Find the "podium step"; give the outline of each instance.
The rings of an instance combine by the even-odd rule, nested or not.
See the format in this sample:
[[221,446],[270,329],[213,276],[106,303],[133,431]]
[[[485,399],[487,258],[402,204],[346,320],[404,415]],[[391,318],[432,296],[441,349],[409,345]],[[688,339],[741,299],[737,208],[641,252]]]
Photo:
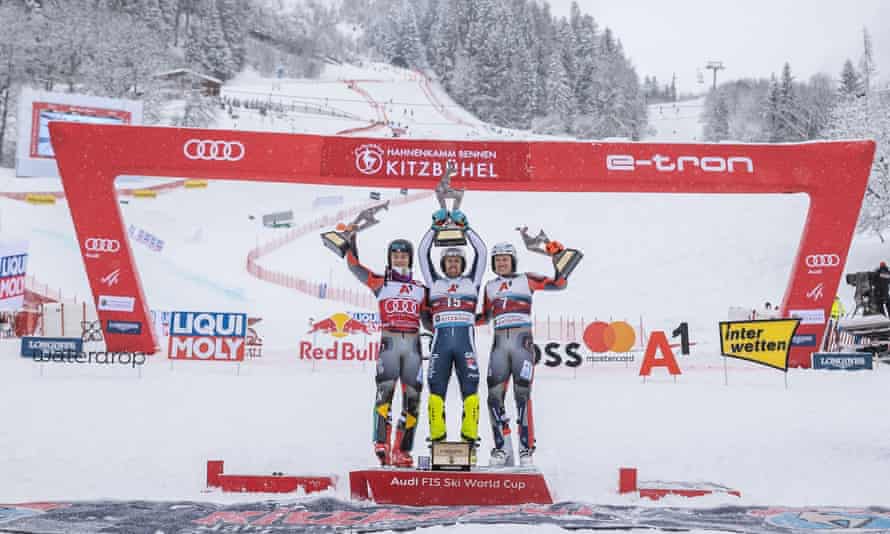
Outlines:
[[415,506],[496,505],[541,504],[552,504],[553,500],[545,479],[536,468],[482,468],[469,471],[437,471],[385,468],[350,471],[350,491],[352,499],[373,501],[379,504],[393,504]]

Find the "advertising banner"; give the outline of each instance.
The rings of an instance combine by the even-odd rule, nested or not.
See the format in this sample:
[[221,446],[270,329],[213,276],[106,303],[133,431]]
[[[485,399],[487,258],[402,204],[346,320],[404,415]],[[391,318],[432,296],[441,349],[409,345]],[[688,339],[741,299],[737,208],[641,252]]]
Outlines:
[[[818,347],[824,334],[824,322],[838,289],[875,154],[875,141],[832,141],[795,144],[679,144],[560,141],[473,141],[378,139],[205,129],[128,126],[50,121],[49,130],[94,299],[104,294],[101,278],[114,269],[122,268],[119,295],[136,297],[132,311],[99,310],[99,319],[147,321],[148,309],[132,251],[128,246],[96,254],[85,243],[107,246],[126,243],[126,227],[122,220],[114,184],[119,175],[137,175],[150,168],[153,176],[218,180],[268,181],[377,188],[431,188],[451,159],[458,166],[454,186],[468,190],[680,194],[770,194],[803,193],[811,200],[798,247],[789,252],[794,259],[779,313],[804,312],[798,335],[815,335]],[[109,350],[126,349],[154,352],[157,340],[149,328],[140,335],[107,334]],[[789,357],[792,367],[811,367],[811,351],[805,346],[793,346]]]
[[299,342],[298,359],[305,362],[325,360],[325,361],[356,362],[377,361],[380,351],[379,335],[380,329],[379,314],[372,312],[338,312],[317,320],[311,321],[307,332]]
[[173,311],[171,317],[171,322],[168,349],[168,358],[175,360],[243,361],[247,323],[246,314],[242,313],[185,312]]
[[0,242],[0,311],[16,311],[22,308],[24,300],[25,282],[28,258],[27,250],[28,244],[24,240],[14,242]]
[[136,125],[142,123],[142,101],[105,98],[69,93],[56,93],[35,91],[27,88],[22,90],[19,98],[17,119],[18,129],[16,160],[16,172],[19,177],[37,176],[42,177],[58,177],[58,172],[55,160],[55,153],[50,139],[49,122],[54,121],[75,122],[91,124],[114,125]]
[[161,252],[164,247],[164,241],[145,230],[137,227],[133,225],[129,225],[128,230],[128,234],[133,240],[146,246],[150,249],[156,252]]
[[58,353],[81,353],[83,346],[83,341],[79,338],[60,338],[38,337],[22,337],[21,356],[26,357],[36,357]]
[[813,353],[813,369],[822,370],[845,370],[849,371],[860,370],[873,370],[873,354],[869,353],[847,352],[849,353]]
[[721,353],[725,356],[741,359],[764,365],[785,371],[788,369],[788,356],[792,346],[794,334],[801,322],[799,319],[780,319],[776,320],[747,321],[743,322],[720,322]]
[[406,178],[427,178],[432,182],[438,181],[450,160],[455,163],[456,177],[466,179],[495,180],[508,177],[512,180],[527,180],[529,176],[527,165],[527,146],[523,144],[472,142],[453,143],[438,141],[393,142],[384,140],[376,142],[347,138],[336,138],[324,142],[321,172],[323,176],[370,176],[395,179]]

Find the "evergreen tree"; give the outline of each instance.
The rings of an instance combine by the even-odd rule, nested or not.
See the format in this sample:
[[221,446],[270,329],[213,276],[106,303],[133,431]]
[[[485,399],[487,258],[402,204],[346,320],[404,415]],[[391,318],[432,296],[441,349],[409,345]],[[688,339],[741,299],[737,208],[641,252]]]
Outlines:
[[430,33],[427,49],[428,58],[431,66],[441,79],[446,88],[450,88],[456,64],[458,46],[463,43],[463,37],[460,33],[460,26],[461,18],[466,15],[461,10],[462,0],[439,0],[435,7],[436,13]]
[[201,13],[202,25],[191,23],[188,32],[188,40],[186,46],[186,61],[200,72],[225,80],[234,75],[233,62],[229,48],[223,31],[221,17],[214,0]]
[[847,59],[844,64],[841,75],[841,79],[839,91],[842,96],[849,97],[858,96],[862,90],[861,81],[859,75],[850,59]]
[[708,109],[709,116],[706,121],[706,126],[704,132],[705,140],[712,142],[719,142],[730,138],[730,113],[726,97],[722,92],[718,90],[715,95],[714,102],[712,109]]
[[780,123],[781,92],[778,81],[775,74],[771,74],[767,97],[764,103],[764,111],[766,136],[769,142],[777,142],[781,140]]
[[247,16],[245,5],[241,0],[215,0],[225,41],[229,50],[230,63],[226,70],[233,74],[241,71],[246,61],[246,49],[245,42],[247,30],[246,28]]
[[547,113],[558,115],[565,122],[567,122],[574,108],[573,99],[574,97],[566,68],[563,62],[563,57],[560,50],[554,50],[551,55],[547,78],[547,82],[548,86],[547,91],[550,96],[550,106]]

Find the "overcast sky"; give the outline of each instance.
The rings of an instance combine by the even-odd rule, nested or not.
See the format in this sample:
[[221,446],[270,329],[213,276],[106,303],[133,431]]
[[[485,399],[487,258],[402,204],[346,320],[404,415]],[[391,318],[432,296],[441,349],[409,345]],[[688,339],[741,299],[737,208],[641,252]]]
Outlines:
[[[581,11],[593,16],[600,26],[610,26],[621,40],[641,79],[647,75],[656,75],[661,84],[669,81],[672,73],[676,72],[680,91],[697,91],[704,86],[697,85],[697,70],[702,70],[706,81],[710,85],[712,73],[703,68],[708,60],[722,60],[727,68],[718,74],[718,80],[746,77],[767,77],[774,71],[778,76],[784,62],[789,61],[796,79],[805,79],[817,72],[825,72],[837,78],[847,57],[857,63],[862,53],[862,28],[867,27],[872,37],[882,88],[890,81],[890,0],[578,0]],[[568,16],[572,0],[548,0],[555,16]]]

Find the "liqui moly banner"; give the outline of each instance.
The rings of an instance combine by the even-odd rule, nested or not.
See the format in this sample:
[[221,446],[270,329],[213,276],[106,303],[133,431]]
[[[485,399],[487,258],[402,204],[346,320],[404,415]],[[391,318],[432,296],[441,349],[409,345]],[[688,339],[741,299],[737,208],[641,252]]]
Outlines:
[[412,141],[365,140],[345,138],[336,138],[324,142],[321,169],[322,176],[346,176],[388,178],[429,178],[436,181],[442,176],[449,161],[454,161],[458,179],[496,180],[500,178],[515,180],[529,180],[527,144],[472,142]]
[[168,348],[168,359],[184,360],[243,361],[247,319],[244,313],[187,312],[172,312]]
[[14,311],[22,308],[24,299],[26,270],[28,257],[27,250],[27,242],[19,241],[15,242],[0,242],[0,311]]

